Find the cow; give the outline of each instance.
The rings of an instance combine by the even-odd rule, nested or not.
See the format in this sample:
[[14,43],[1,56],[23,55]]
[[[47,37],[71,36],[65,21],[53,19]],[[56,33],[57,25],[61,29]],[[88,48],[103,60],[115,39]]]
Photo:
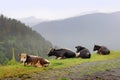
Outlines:
[[80,46],[76,46],[75,48],[77,49],[76,53],[76,57],[85,58],[90,58],[91,56],[90,52],[87,48]]
[[61,59],[68,58],[72,58],[76,57],[76,56],[75,52],[70,51],[72,50],[65,49],[61,48],[63,49],[56,49],[52,48],[49,52],[48,54],[49,58],[51,56],[56,56],[56,59]]
[[24,66],[31,65],[37,67],[45,67],[49,66],[50,62],[48,60],[38,56],[29,55],[26,53],[22,53],[18,56],[20,56],[20,61],[23,62]]
[[110,54],[110,50],[106,47],[104,46],[94,45],[93,51],[97,51],[97,54],[108,55]]

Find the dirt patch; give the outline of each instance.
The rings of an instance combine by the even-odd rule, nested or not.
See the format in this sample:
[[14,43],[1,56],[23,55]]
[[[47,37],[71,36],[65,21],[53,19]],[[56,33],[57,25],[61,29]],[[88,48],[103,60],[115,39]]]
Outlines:
[[73,78],[70,80],[120,80],[120,68],[116,69],[107,70],[103,72],[95,73],[91,75],[87,75],[81,76],[78,78]]
[[52,69],[52,68],[46,71],[42,72],[30,73],[32,74],[26,75],[22,75],[15,77],[1,79],[4,80],[120,80],[120,59],[116,59],[114,60],[104,61],[94,62],[82,63],[84,64],[76,65],[71,67],[60,69]]

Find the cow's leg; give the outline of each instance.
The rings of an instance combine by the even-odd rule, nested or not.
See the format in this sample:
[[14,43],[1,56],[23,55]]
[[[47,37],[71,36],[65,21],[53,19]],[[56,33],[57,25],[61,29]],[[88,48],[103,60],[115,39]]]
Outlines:
[[67,57],[67,53],[64,53],[62,56],[63,60],[64,59]]
[[41,63],[40,62],[39,60],[35,65],[37,67],[42,67]]
[[99,49],[97,53],[100,54],[101,54],[101,51]]
[[26,61],[24,64],[23,62],[24,66],[28,66],[27,65]]
[[57,59],[58,59],[57,55],[56,58]]
[[26,66],[26,63],[23,63],[24,66]]
[[32,64],[30,65],[36,67],[35,62],[31,62],[28,64]]
[[29,63],[27,65],[29,66],[33,64]]

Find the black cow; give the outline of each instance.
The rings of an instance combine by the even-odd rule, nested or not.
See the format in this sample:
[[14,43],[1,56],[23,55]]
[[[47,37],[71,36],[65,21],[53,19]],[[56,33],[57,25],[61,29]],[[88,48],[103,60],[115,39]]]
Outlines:
[[86,58],[90,58],[91,56],[90,51],[84,47],[80,46],[76,46],[75,48],[77,49],[76,53],[76,57]]
[[56,59],[60,59],[63,58],[61,59],[66,58],[72,58],[76,57],[76,54],[70,50],[66,49],[51,49],[49,53],[48,52],[48,56],[56,56]]
[[94,45],[93,51],[97,51],[98,54],[106,55],[110,54],[110,50],[106,47],[104,46]]

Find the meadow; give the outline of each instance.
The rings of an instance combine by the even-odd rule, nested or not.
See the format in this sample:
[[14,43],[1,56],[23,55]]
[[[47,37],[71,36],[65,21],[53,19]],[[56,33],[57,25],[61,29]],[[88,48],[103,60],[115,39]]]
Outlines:
[[[47,72],[49,70],[63,69],[66,68],[78,65],[85,63],[92,62],[108,61],[111,60],[118,59],[120,58],[119,54],[120,56],[120,51],[111,51],[111,54],[109,55],[104,55],[92,54],[91,58],[89,59],[74,58],[66,59],[58,60],[54,59],[50,59],[51,64],[50,65],[49,67],[40,68],[36,67],[28,66],[23,66],[23,65],[22,63],[18,63],[13,65],[8,65],[4,66],[0,65],[0,79],[8,77],[12,77],[16,76],[20,77],[26,74],[36,73],[37,72]],[[101,68],[96,68],[96,70],[98,70]]]

